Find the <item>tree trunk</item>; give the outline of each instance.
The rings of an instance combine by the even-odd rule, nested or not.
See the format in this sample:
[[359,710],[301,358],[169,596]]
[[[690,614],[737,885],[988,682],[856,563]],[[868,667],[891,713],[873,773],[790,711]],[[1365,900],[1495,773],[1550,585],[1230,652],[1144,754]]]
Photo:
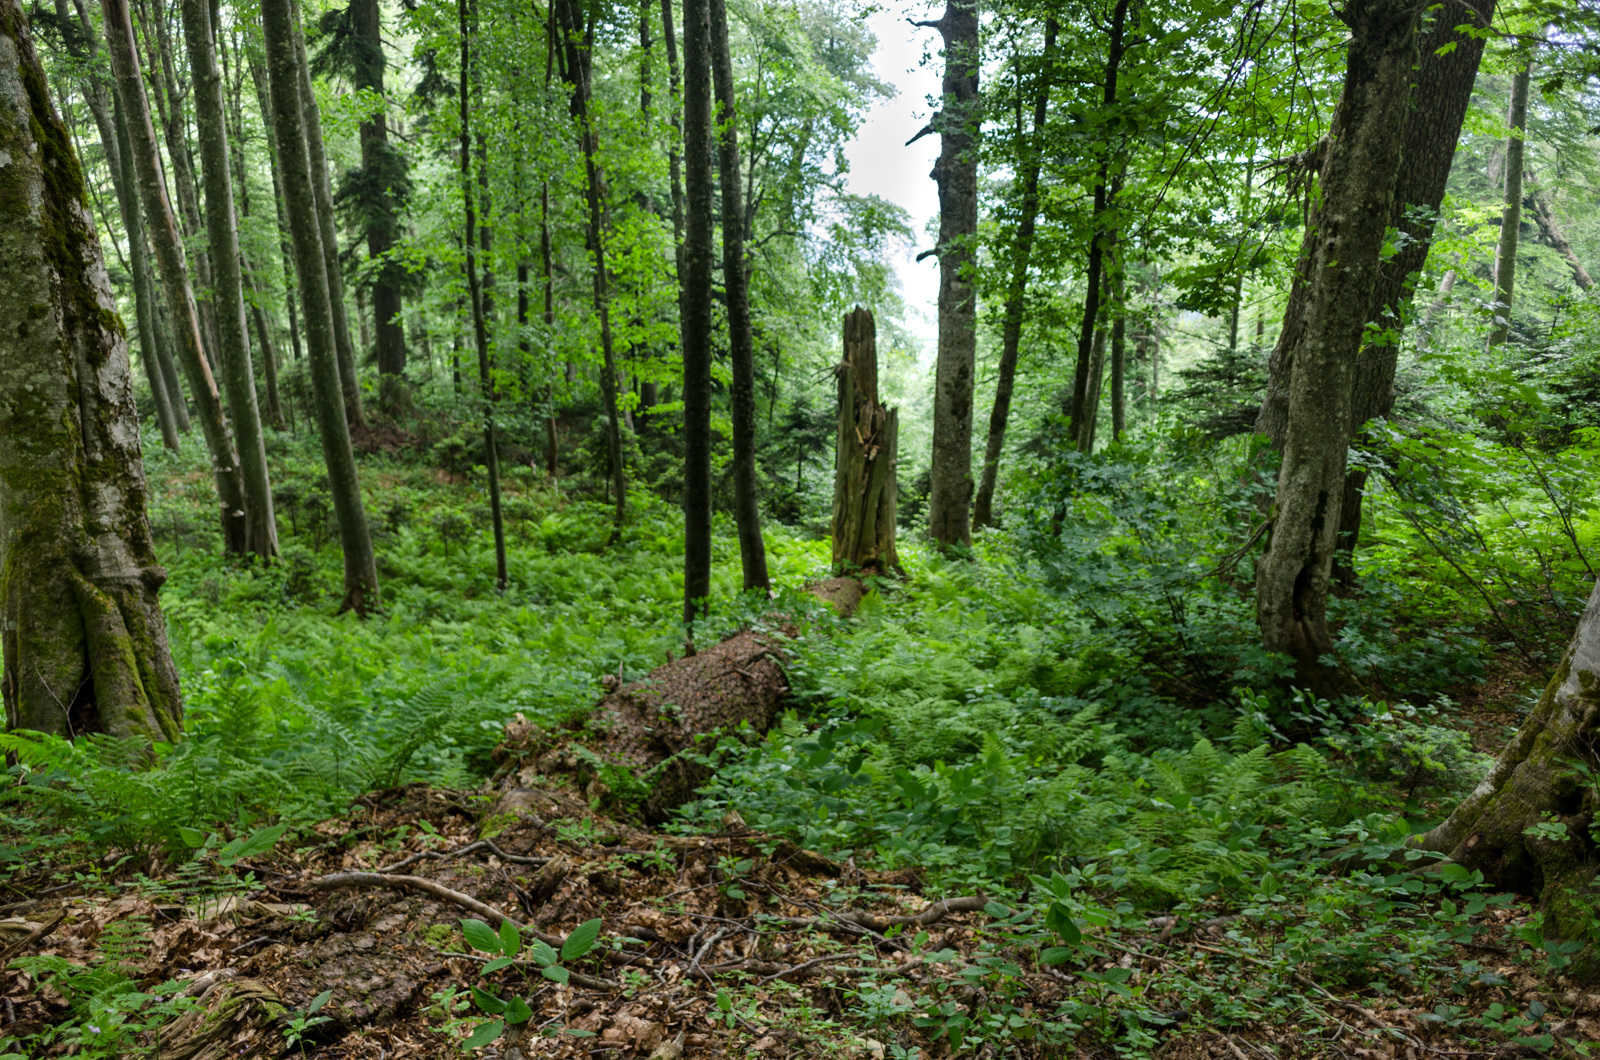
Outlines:
[[9,161],[0,194],[0,269],[0,317],[30,325],[10,328],[0,348],[0,682],[8,727],[73,736],[99,730],[120,738],[175,741],[181,734],[182,703],[157,594],[167,575],[156,560],[146,514],[146,492],[126,341],[85,197],[83,174],[49,96],[44,73],[18,0],[0,0],[0,150]]
[[1510,129],[1506,144],[1503,211],[1494,267],[1495,293],[1495,316],[1488,343],[1491,347],[1504,343],[1509,336],[1521,219],[1525,157],[1524,137],[1531,77],[1531,64],[1525,64],[1514,74],[1507,122]]
[[1114,308],[1111,335],[1111,388],[1113,441],[1120,441],[1126,427],[1125,369],[1126,351],[1126,325],[1125,284],[1120,269],[1115,281]]
[[1107,331],[1103,321],[1092,337],[1087,390],[1083,406],[1083,432],[1079,446],[1079,452],[1093,453],[1097,432],[1099,404],[1103,389],[1107,339]]
[[[1108,145],[1104,145],[1094,192],[1093,230],[1085,270],[1086,296],[1079,336],[1073,394],[1069,418],[1069,431],[1080,453],[1091,450],[1095,411],[1088,405],[1094,342],[1100,323],[1106,234],[1102,229],[1104,216],[1115,196],[1107,187],[1112,176]],[[1124,30],[1129,0],[1119,0],[1113,10],[1101,104],[1108,109],[1116,103],[1117,86],[1124,46]]]
[[329,282],[313,177],[308,156],[308,135],[303,123],[303,67],[296,49],[296,30],[289,0],[262,0],[261,13],[266,46],[273,125],[304,315],[315,411],[343,553],[345,595],[340,607],[363,615],[379,606],[376,566],[343,400]]
[[[460,41],[460,160],[465,223],[464,228],[465,266],[467,274],[479,368],[481,396],[484,406],[484,439],[496,564],[496,587],[502,593],[510,586],[501,501],[497,439],[494,415],[494,391],[487,326],[487,294],[480,283],[475,254],[477,220],[473,186],[472,163],[473,158],[470,117],[472,54],[467,0],[457,0]],[[487,160],[483,156],[481,135],[479,154],[482,167],[479,174],[479,194],[486,196]],[[486,257],[489,249],[489,231],[484,225],[482,247]]]
[[981,52],[977,4],[972,0],[947,0],[945,12],[934,25],[942,35],[945,57],[942,85],[942,107],[931,124],[941,138],[941,150],[931,177],[937,182],[940,208],[938,322],[929,512],[929,535],[941,546],[970,545],[970,505],[972,500],[971,437],[976,348],[977,184],[981,106],[979,87]]
[[744,589],[771,591],[760,521],[756,461],[756,425],[754,347],[743,234],[744,215],[734,78],[729,44],[725,0],[708,0],[715,93],[718,107],[723,259],[731,365],[730,398],[732,409],[733,474],[737,531],[740,548]]
[[684,153],[686,200],[685,236],[679,253],[681,343],[684,377],[685,514],[685,588],[683,618],[691,639],[694,620],[702,613],[710,588],[711,560],[711,386],[713,213],[711,49],[709,0],[686,0],[684,7]]
[[[378,200],[364,204],[368,261],[379,264],[371,289],[377,365],[380,376],[402,377],[407,359],[404,331],[400,316],[403,307],[398,285],[404,270],[386,258],[399,236],[399,207],[393,187],[404,172],[404,163],[389,142],[385,110],[381,107],[361,123],[359,136],[365,189]],[[355,64],[353,83],[357,90],[368,90],[383,98],[386,61],[382,35],[381,12],[378,0],[352,0],[349,8],[353,32],[360,43],[361,60]],[[403,392],[392,392],[386,403],[391,410],[404,403]]]
[[871,312],[859,306],[843,317],[843,361],[835,367],[839,390],[835,478],[831,528],[833,569],[837,572],[875,571],[885,573],[899,568],[895,547],[897,507],[896,473],[898,424],[897,410],[884,407],[878,400],[875,322]]
[[[340,383],[346,415],[351,426],[366,427],[353,346],[350,337],[331,189],[328,174],[320,116],[313,89],[297,9],[294,13],[293,46],[298,69],[298,99],[314,199],[315,218],[319,227],[319,239],[324,261],[323,271],[328,292],[327,299],[331,316]],[[309,332],[311,310],[306,306],[307,328]],[[275,107],[279,98],[274,90]],[[279,154],[283,158],[283,149],[280,143]]]
[[1528,173],[1526,180],[1531,190],[1529,198],[1535,220],[1548,245],[1558,253],[1571,271],[1575,284],[1585,293],[1594,287],[1594,280],[1583,263],[1579,258],[1557,222],[1548,200],[1538,189],[1532,173]]
[[605,237],[609,225],[604,172],[597,158],[597,140],[590,114],[592,27],[584,27],[571,0],[560,0],[555,7],[567,57],[565,75],[572,90],[571,112],[579,124],[586,169],[587,234],[594,257],[594,304],[599,319],[603,361],[600,384],[608,422],[608,441],[614,498],[614,520],[607,547],[620,542],[626,514],[626,471],[623,461],[617,370],[610,319],[609,279],[605,253]]
[[[302,360],[301,337],[296,302],[296,282],[293,264],[294,256],[284,204],[285,199],[275,138],[270,131],[267,136],[267,152],[274,185],[274,198],[283,270],[286,309],[288,317],[292,352],[295,362]],[[275,128],[275,122],[266,72],[259,56],[252,48],[248,60],[252,80],[263,121],[269,130]]]
[[1591,981],[1600,976],[1600,962],[1589,929],[1594,910],[1586,895],[1600,860],[1591,830],[1600,802],[1593,781],[1598,764],[1594,750],[1600,729],[1595,690],[1600,677],[1600,587],[1597,583],[1566,652],[1536,707],[1486,778],[1447,820],[1416,841],[1422,848],[1447,854],[1466,868],[1482,870],[1489,886],[1540,895],[1545,915],[1544,930],[1547,937],[1588,942],[1565,973],[1576,979]]
[[217,351],[237,442],[247,501],[244,518],[245,550],[269,560],[278,554],[277,531],[249,343],[220,72],[206,0],[182,0],[182,15],[191,71],[207,207],[205,219],[213,274],[211,300],[219,344]]
[[101,0],[111,65],[118,87],[118,101],[128,124],[129,138],[146,218],[150,221],[156,258],[180,340],[185,370],[212,461],[220,505],[224,547],[230,553],[242,554],[248,550],[246,496],[233,441],[204,349],[197,309],[189,282],[182,244],[168,199],[134,43],[133,30],[125,0]]
[[545,423],[547,448],[546,459],[547,474],[552,480],[558,475],[558,434],[556,414],[556,368],[553,345],[554,323],[553,252],[550,225],[550,207],[549,180],[542,182],[541,197],[541,256],[543,291],[543,312],[550,379],[547,389],[549,408]]
[[[186,435],[192,426],[180,374],[172,353],[174,344],[168,318],[161,300],[161,288],[154,279],[147,277],[151,292],[151,315],[155,333],[155,345],[167,394],[179,432]],[[131,147],[125,156],[131,173],[133,165]],[[138,195],[138,181],[136,175],[132,190]],[[126,122],[119,119],[119,126],[126,131]],[[148,263],[148,247],[145,257]]]
[[673,19],[672,0],[661,0],[663,36],[667,54],[670,92],[669,115],[674,134],[668,145],[668,154],[673,213],[675,259],[680,273],[683,266],[682,258],[684,245],[685,203],[679,148],[679,140],[683,134],[681,114],[681,80],[677,40]]
[[248,306],[259,343],[266,385],[268,416],[269,421],[275,429],[284,430],[285,424],[280,393],[278,371],[278,357],[271,331],[271,321],[261,302],[261,296],[253,278],[254,270],[245,265]]
[[1320,179],[1321,202],[1306,270],[1303,338],[1293,356],[1288,422],[1268,547],[1257,567],[1257,615],[1267,650],[1289,654],[1296,663],[1301,687],[1325,694],[1341,687],[1341,674],[1319,662],[1332,649],[1326,607],[1345,479],[1347,447],[1351,438],[1351,387],[1387,230],[1402,146],[1402,130],[1415,42],[1415,9],[1399,0],[1353,0],[1339,15],[1351,31],[1345,81]]
[[1001,353],[980,481],[973,507],[972,525],[976,530],[991,526],[993,521],[993,500],[1012,399],[1024,316],[1027,279],[1039,205],[1038,185],[1042,159],[1043,131],[1047,116],[1058,24],[1054,17],[1046,20],[1038,83],[1035,92],[1031,141],[1025,145],[1018,129],[1018,145],[1022,163],[1020,207],[1012,259],[1012,272],[1003,312]]

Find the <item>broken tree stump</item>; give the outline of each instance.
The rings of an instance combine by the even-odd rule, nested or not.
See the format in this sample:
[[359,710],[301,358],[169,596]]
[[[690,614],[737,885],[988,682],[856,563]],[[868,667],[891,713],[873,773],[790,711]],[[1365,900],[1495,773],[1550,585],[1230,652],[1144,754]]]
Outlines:
[[899,567],[895,549],[897,490],[895,474],[898,424],[897,411],[879,403],[874,319],[871,312],[859,306],[845,315],[843,330],[843,359],[835,368],[839,390],[835,483],[832,517],[832,562],[836,571],[885,571]]

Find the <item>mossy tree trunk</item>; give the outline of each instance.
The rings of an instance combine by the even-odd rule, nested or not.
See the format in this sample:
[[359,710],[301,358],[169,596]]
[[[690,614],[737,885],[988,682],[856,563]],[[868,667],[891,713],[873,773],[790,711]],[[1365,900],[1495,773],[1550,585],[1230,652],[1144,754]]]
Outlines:
[[1504,343],[1509,336],[1521,223],[1525,159],[1525,136],[1531,77],[1531,64],[1525,62],[1514,75],[1507,121],[1509,132],[1505,147],[1503,211],[1494,267],[1495,295],[1494,323],[1488,342],[1491,347]]
[[277,531],[249,340],[222,86],[207,0],[182,0],[181,11],[190,66],[207,206],[205,219],[213,276],[211,306],[219,345],[216,352],[226,392],[239,454],[243,485],[248,502],[243,519],[246,551],[270,560],[278,554]]
[[1600,977],[1600,953],[1595,953],[1589,929],[1594,912],[1589,888],[1600,866],[1600,854],[1593,829],[1600,814],[1600,679],[1600,587],[1597,583],[1565,653],[1537,706],[1486,778],[1447,820],[1417,840],[1420,847],[1443,853],[1468,868],[1482,870],[1489,884],[1541,896],[1547,937],[1591,941],[1569,972],[1588,980]]
[[248,502],[232,437],[206,354],[197,308],[190,283],[177,223],[166,193],[160,158],[135,46],[133,28],[126,0],[101,0],[110,60],[118,91],[118,103],[127,126],[145,217],[149,223],[154,251],[195,408],[210,453],[220,503],[223,537],[226,550],[241,554],[247,551]]
[[836,571],[888,571],[899,567],[895,547],[897,503],[897,410],[884,407],[878,400],[875,322],[871,312],[859,306],[845,315],[843,329],[843,361],[835,367],[839,390],[835,482],[831,528],[833,565]]
[[74,736],[97,729],[119,737],[172,741],[181,733],[182,702],[157,596],[166,574],[155,559],[146,513],[146,493],[126,338],[87,206],[82,172],[53,103],[18,0],[0,0],[0,153],[8,159],[0,189],[0,318],[25,324],[8,328],[0,345],[0,680],[8,726]]
[[296,53],[295,28],[289,0],[264,0],[261,6],[275,138],[304,315],[315,413],[343,550],[345,595],[341,608],[363,614],[379,606],[375,559],[346,418],[324,251],[305,130],[302,124],[302,66]]
[[736,525],[740,549],[744,589],[771,589],[760,523],[756,453],[754,343],[745,256],[745,215],[741,185],[742,173],[738,140],[734,74],[728,39],[727,13],[724,0],[710,0],[709,7],[715,94],[718,105],[719,166],[721,183],[723,266],[732,375],[729,388],[732,415],[733,469]]
[[[365,201],[362,206],[369,261],[380,264],[372,282],[371,301],[374,315],[376,360],[380,375],[392,377],[383,384],[390,412],[405,407],[403,376],[407,360],[400,289],[406,275],[404,266],[387,258],[400,234],[401,191],[408,182],[406,161],[389,140],[386,107],[381,107],[362,121],[359,133]],[[386,65],[379,0],[352,0],[349,11],[359,53],[351,71],[355,89],[371,91],[378,99],[384,99]]]

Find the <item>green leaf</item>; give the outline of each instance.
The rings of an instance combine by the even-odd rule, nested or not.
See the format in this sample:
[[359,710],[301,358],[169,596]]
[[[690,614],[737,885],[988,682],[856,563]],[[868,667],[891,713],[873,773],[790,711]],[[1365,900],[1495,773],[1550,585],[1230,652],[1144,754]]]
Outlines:
[[570,976],[568,970],[557,965],[552,965],[541,968],[541,974],[547,979],[560,984],[564,985],[568,983]]
[[501,951],[507,958],[515,958],[521,950],[521,940],[520,933],[517,927],[509,918],[501,922],[499,933],[501,945]]
[[205,835],[200,831],[191,827],[179,826],[178,831],[180,837],[189,847],[198,849],[205,843]]
[[513,964],[513,958],[503,956],[494,958],[487,963],[482,970],[482,974],[486,976],[503,969]]
[[558,958],[555,950],[541,940],[534,939],[528,947],[528,955],[536,964],[546,967],[553,965],[557,962]]
[[1047,927],[1058,935],[1069,946],[1075,946],[1082,942],[1081,930],[1072,918],[1069,908],[1063,903],[1058,901],[1051,904],[1046,913],[1045,920]]
[[325,1005],[331,999],[332,989],[327,989],[315,997],[306,1010],[307,1015],[314,1014]]
[[718,1009],[725,1013],[732,1012],[732,999],[727,990],[723,988],[719,988],[717,993],[716,1002]]
[[501,953],[501,940],[499,935],[483,921],[475,919],[462,919],[460,922],[466,942],[475,949],[494,954]]
[[994,901],[990,901],[984,906],[984,911],[990,916],[997,919],[1005,919],[1011,915],[1011,910],[1001,903]]
[[468,1051],[483,1047],[497,1039],[505,1029],[505,1024],[498,1020],[493,1020],[478,1025],[471,1036],[462,1043],[462,1050]]
[[560,955],[561,960],[568,961],[577,959],[588,953],[597,942],[603,920],[596,918],[582,924],[573,931],[562,944]]
[[499,1015],[505,1012],[508,1006],[507,1002],[473,985],[470,989],[473,1000],[481,1010],[492,1015]]
[[273,847],[287,830],[285,825],[275,825],[259,829],[246,838],[233,840],[224,846],[219,852],[218,861],[225,867],[229,867],[240,860],[265,853]]
[[1076,948],[1068,947],[1048,947],[1041,954],[1041,961],[1048,965],[1058,965],[1066,963],[1072,959],[1076,952]]
[[508,1024],[515,1025],[527,1022],[532,1017],[533,1013],[529,1005],[523,999],[513,998],[509,1003],[505,1013],[505,1019]]

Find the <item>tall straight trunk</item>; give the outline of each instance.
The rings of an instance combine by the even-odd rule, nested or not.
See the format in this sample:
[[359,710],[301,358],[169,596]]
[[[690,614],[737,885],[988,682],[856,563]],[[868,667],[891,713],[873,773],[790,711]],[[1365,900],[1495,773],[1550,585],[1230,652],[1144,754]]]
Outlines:
[[[640,75],[640,111],[642,132],[648,143],[655,143],[655,138],[652,123],[652,71],[651,60],[653,45],[651,34],[652,0],[640,0],[639,17]],[[638,410],[644,415],[658,403],[658,384],[654,379],[640,380]],[[646,357],[650,360],[656,360],[654,353],[646,350]],[[655,207],[653,200],[649,205],[650,212],[654,212]]]
[[719,164],[721,185],[723,269],[731,361],[730,399],[732,410],[733,473],[736,523],[740,549],[744,589],[771,590],[760,522],[756,464],[754,346],[744,248],[744,219],[734,77],[729,44],[725,0],[709,0],[709,22],[719,138]]
[[1303,337],[1293,356],[1288,421],[1268,546],[1257,566],[1257,614],[1266,649],[1293,657],[1302,687],[1324,695],[1342,687],[1342,675],[1320,661],[1333,648],[1326,612],[1351,436],[1352,382],[1380,266],[1402,148],[1402,135],[1415,42],[1416,9],[1402,0],[1352,0],[1339,14],[1351,31],[1344,86],[1319,181],[1322,203],[1307,242]]
[[556,5],[557,23],[566,56],[565,74],[572,92],[571,112],[579,126],[586,171],[587,237],[594,256],[593,297],[599,321],[603,360],[600,383],[607,416],[608,440],[614,498],[614,520],[607,547],[620,541],[626,514],[626,471],[623,463],[616,360],[610,318],[609,280],[605,252],[605,236],[609,222],[605,202],[606,193],[604,172],[597,158],[597,141],[590,114],[592,26],[585,26],[571,0],[560,0]]
[[157,262],[180,343],[183,365],[212,461],[219,501],[224,547],[229,553],[242,554],[248,550],[248,503],[234,444],[204,349],[197,309],[188,277],[181,239],[166,193],[160,159],[134,43],[133,28],[125,0],[101,0],[111,66],[118,86],[119,103],[126,119],[142,203],[149,223]]
[[1488,343],[1491,347],[1504,343],[1509,337],[1521,219],[1525,162],[1525,135],[1531,76],[1531,64],[1526,63],[1514,74],[1507,122],[1510,131],[1506,142],[1503,211],[1494,267],[1495,293],[1495,316]]
[[971,519],[975,529],[987,528],[993,524],[993,500],[1009,417],[1023,325],[1028,274],[1039,205],[1038,187],[1043,145],[1043,131],[1047,116],[1055,49],[1059,28],[1056,18],[1046,20],[1038,81],[1035,90],[1031,138],[1024,142],[1022,130],[1018,129],[1018,144],[1021,164],[1019,217],[1012,252],[1012,270],[1003,311],[1001,352],[985,450],[985,455]]
[[[509,580],[501,501],[492,373],[487,326],[487,294],[480,282],[475,253],[478,235],[472,160],[474,156],[470,126],[472,53],[467,0],[457,0],[460,40],[460,158],[464,216],[465,269],[467,274],[479,368],[481,395],[484,408],[484,438],[496,563],[496,586],[502,593],[508,588]],[[486,198],[487,159],[483,154],[481,134],[479,142],[480,170],[477,194]],[[486,257],[489,250],[489,229],[484,225],[482,247]]]
[[[327,301],[330,310],[340,383],[346,414],[351,426],[366,426],[353,345],[350,337],[334,212],[319,111],[310,76],[297,9],[292,42],[298,67],[298,104],[300,108],[313,195],[313,202],[324,263],[323,273],[328,290]],[[274,106],[278,105],[278,97],[274,88]],[[308,329],[311,310],[307,307]]]
[[686,194],[685,236],[680,251],[680,321],[684,376],[685,514],[685,574],[683,618],[692,638],[693,622],[703,611],[710,589],[711,557],[711,434],[710,423],[714,206],[712,162],[712,121],[710,0],[684,0],[684,155]]
[[674,133],[668,144],[669,170],[672,196],[675,258],[681,271],[682,264],[685,218],[685,204],[679,144],[683,132],[681,114],[682,103],[681,82],[677,40],[673,18],[672,0],[661,0],[661,12],[663,35],[667,55],[670,91],[669,106],[669,118]]
[[266,387],[268,420],[275,429],[281,430],[285,428],[285,421],[280,394],[277,349],[271,333],[271,321],[262,302],[262,295],[254,280],[254,270],[246,266],[247,302],[259,345]]
[[[388,180],[396,169],[389,140],[385,109],[381,107],[362,121],[359,132],[362,163],[367,188],[383,188],[379,209],[367,211],[366,237],[369,262],[381,262],[371,286],[376,358],[379,375],[400,376],[405,370],[407,355],[403,325],[400,318],[402,303],[398,283],[400,269],[386,258],[399,237],[399,206]],[[352,0],[349,8],[354,34],[361,43],[362,60],[355,65],[354,88],[372,92],[382,100],[385,92],[385,56],[379,0]]]
[[212,306],[219,342],[217,350],[238,447],[247,503],[245,511],[245,550],[268,559],[278,554],[277,532],[249,342],[221,77],[206,0],[182,0],[182,16],[191,72],[207,206],[205,219],[213,273]]
[[30,326],[9,329],[0,352],[0,500],[0,697],[4,700],[7,728],[37,730],[72,737],[96,729],[116,737],[175,742],[181,734],[182,706],[177,673],[171,658],[157,594],[166,576],[156,557],[146,514],[146,492],[127,346],[86,199],[82,170],[50,99],[45,74],[18,0],[0,0],[0,152],[9,160],[0,193],[0,275],[0,318]]
[[[302,359],[301,339],[296,300],[296,282],[293,262],[294,256],[284,204],[285,199],[275,138],[270,133],[267,137],[268,159],[273,179],[275,208],[278,230],[280,255],[282,260],[285,300],[293,358],[297,362]],[[249,69],[263,121],[269,129],[276,127],[265,68],[259,56],[252,50],[248,58]]]
[[1097,432],[1100,402],[1103,390],[1107,340],[1107,330],[1103,323],[1097,328],[1092,341],[1091,349],[1089,383],[1085,403],[1085,419],[1087,431],[1080,448],[1082,452],[1089,453],[1093,451]]
[[[192,425],[182,384],[181,375],[172,352],[175,343],[161,296],[161,287],[154,278],[146,277],[152,293],[152,321],[155,334],[155,348],[159,359],[163,381],[178,429],[181,434],[188,434]],[[133,163],[130,149],[125,155],[131,172]],[[135,195],[139,194],[137,177],[132,186]],[[119,119],[119,125],[125,130],[127,124]],[[148,249],[145,257],[148,262]]]
[[1114,313],[1111,330],[1110,350],[1112,433],[1113,441],[1120,441],[1126,428],[1126,399],[1125,388],[1126,346],[1126,311],[1124,278],[1120,268],[1114,282]]
[[[1091,447],[1095,413],[1086,403],[1090,382],[1089,372],[1093,345],[1101,314],[1106,233],[1103,219],[1114,195],[1110,190],[1111,173],[1110,144],[1104,144],[1093,194],[1094,219],[1086,266],[1086,296],[1079,336],[1069,428],[1078,449],[1085,452]],[[1112,17],[1102,94],[1102,106],[1109,110],[1117,101],[1119,73],[1125,46],[1124,33],[1129,0],[1117,0]]]
[[541,253],[543,304],[543,319],[545,327],[546,348],[550,381],[547,388],[548,412],[546,419],[546,472],[553,480],[558,473],[558,435],[556,415],[556,366],[553,347],[554,323],[553,252],[550,225],[550,204],[549,181],[542,182],[541,195]]
[[328,277],[303,114],[302,62],[296,47],[296,30],[289,0],[263,0],[261,7],[272,107],[272,120],[304,315],[315,412],[343,553],[345,595],[340,608],[363,615],[379,606],[376,566],[341,389],[333,312],[330,305]]
[[970,505],[972,500],[971,433],[976,351],[976,265],[978,141],[981,121],[979,92],[980,46],[978,13],[975,0],[948,0],[943,16],[934,24],[943,39],[945,62],[942,81],[942,107],[931,124],[941,139],[941,150],[932,175],[938,186],[940,225],[937,250],[940,274],[930,494],[928,512],[930,537],[941,546],[970,545]]

